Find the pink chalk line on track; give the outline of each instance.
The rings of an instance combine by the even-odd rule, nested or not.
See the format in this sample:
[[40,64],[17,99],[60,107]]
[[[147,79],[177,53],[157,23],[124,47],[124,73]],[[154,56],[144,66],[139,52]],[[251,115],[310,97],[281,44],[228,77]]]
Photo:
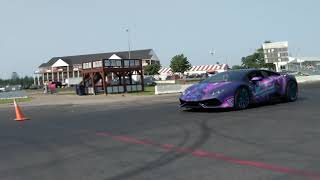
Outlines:
[[141,145],[147,145],[171,151],[177,153],[185,153],[197,157],[212,159],[219,160],[230,163],[231,164],[235,164],[249,167],[253,167],[266,170],[283,173],[285,174],[298,176],[303,177],[311,178],[316,180],[320,180],[320,173],[318,173],[302,170],[281,166],[269,164],[261,162],[245,160],[238,159],[231,157],[225,155],[221,153],[210,152],[202,150],[196,149],[184,148],[178,147],[172,144],[161,144],[148,140],[140,140],[132,137],[119,135],[114,135],[110,133],[106,132],[96,132],[96,136],[103,136],[110,137],[115,140],[118,141],[132,144]]

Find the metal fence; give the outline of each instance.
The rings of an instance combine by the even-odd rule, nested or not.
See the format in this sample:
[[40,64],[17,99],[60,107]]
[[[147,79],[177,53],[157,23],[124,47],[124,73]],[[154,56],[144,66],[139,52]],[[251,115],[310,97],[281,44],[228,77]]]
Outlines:
[[307,63],[309,64],[303,63],[288,63],[287,66],[287,71],[298,74],[309,75],[320,75],[320,66],[319,64],[315,64]]

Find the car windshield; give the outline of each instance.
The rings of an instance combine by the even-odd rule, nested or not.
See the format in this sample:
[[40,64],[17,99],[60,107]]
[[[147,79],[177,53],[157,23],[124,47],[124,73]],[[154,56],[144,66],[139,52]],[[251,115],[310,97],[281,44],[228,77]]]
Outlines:
[[227,81],[239,81],[243,80],[245,73],[241,71],[225,71],[227,72],[222,72],[214,75],[200,82],[203,83],[213,83]]

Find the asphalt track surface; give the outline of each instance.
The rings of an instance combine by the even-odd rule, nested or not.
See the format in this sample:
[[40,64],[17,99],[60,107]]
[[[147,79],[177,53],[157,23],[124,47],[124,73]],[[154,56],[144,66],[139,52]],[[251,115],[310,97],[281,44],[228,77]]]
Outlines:
[[276,103],[253,107],[242,111],[181,111],[178,107],[176,96],[164,96],[148,102],[140,101],[133,103],[121,103],[114,105],[96,105],[84,106],[68,105],[60,106],[24,107],[23,111],[31,120],[20,123],[12,120],[14,116],[13,109],[0,109],[0,180],[7,180],[153,180],[157,179],[178,180],[279,180],[320,179],[320,84],[300,86],[300,97],[297,102],[289,103]]

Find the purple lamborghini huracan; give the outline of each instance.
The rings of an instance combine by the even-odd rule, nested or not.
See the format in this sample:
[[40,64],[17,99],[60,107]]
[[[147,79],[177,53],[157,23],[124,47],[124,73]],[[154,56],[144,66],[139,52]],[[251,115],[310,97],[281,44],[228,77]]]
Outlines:
[[216,74],[204,80],[197,84],[191,86],[184,91],[180,97],[181,107],[190,108],[228,108],[243,109],[247,108],[249,104],[256,103],[267,102],[274,98],[280,98],[286,101],[295,101],[298,96],[298,86],[295,77],[290,75],[277,73],[272,71],[253,69],[244,69],[242,70],[232,70]]

